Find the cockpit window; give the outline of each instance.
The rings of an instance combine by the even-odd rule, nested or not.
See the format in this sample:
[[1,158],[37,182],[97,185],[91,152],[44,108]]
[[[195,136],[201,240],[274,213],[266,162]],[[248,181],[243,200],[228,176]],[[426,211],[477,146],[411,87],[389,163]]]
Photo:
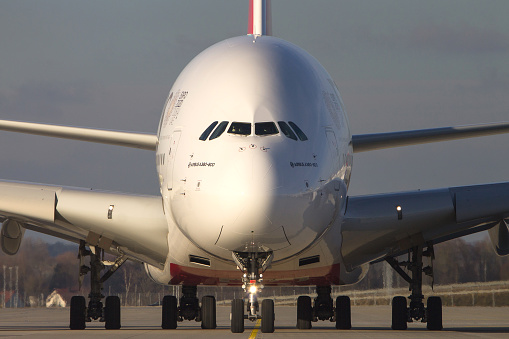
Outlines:
[[281,130],[285,136],[293,140],[297,141],[297,137],[293,131],[288,125],[286,122],[282,121],[278,121],[278,124]]
[[209,139],[210,140],[212,140],[219,137],[225,130],[228,124],[228,121],[222,121],[217,127],[212,134]]
[[[255,135],[260,136],[276,135],[279,134],[279,130],[288,138],[296,141],[298,140],[305,141],[309,139],[305,134],[294,122],[290,121],[288,123],[284,121],[278,121],[276,126],[275,122],[270,121],[268,122],[259,122],[255,123]],[[203,141],[207,140],[213,140],[221,136],[225,131],[229,125],[229,121],[221,121],[223,122],[213,121],[200,136],[199,139]],[[252,124],[247,122],[232,122],[227,133],[242,136],[249,136],[252,132]]]
[[218,123],[218,121],[214,121],[201,135],[199,138],[199,140],[205,141],[208,137],[214,128]]
[[230,134],[241,135],[247,136],[251,134],[251,125],[250,123],[240,122],[233,122],[228,130],[229,135]]
[[255,123],[255,134],[261,136],[278,134],[279,132],[274,122],[261,122],[259,123]]
[[307,137],[304,133],[294,122],[290,121],[289,120],[289,125],[291,126],[298,136],[301,141],[305,141],[309,139]]

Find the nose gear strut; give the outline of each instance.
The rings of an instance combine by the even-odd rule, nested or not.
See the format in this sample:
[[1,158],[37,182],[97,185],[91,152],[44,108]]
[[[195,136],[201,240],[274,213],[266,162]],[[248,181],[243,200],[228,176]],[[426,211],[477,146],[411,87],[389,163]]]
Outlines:
[[259,312],[260,309],[258,301],[258,294],[263,290],[263,273],[270,265],[273,259],[273,251],[254,251],[236,252],[232,252],[232,256],[234,261],[238,267],[243,273],[242,282],[242,287],[248,295],[246,308],[247,314],[244,314],[244,299],[234,299],[232,302],[231,325],[231,331],[234,333],[242,333],[244,330],[244,319],[248,319],[253,322],[261,318],[261,329],[263,333],[270,333],[274,332],[274,302],[270,299],[263,300],[260,317]]

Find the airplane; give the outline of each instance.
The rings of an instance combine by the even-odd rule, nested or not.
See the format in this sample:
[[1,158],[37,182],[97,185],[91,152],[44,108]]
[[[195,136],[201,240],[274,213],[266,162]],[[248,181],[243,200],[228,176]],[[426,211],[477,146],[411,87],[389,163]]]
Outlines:
[[[410,284],[411,296],[396,296],[392,302],[392,329],[404,330],[411,321],[423,321],[431,331],[443,329],[441,298],[430,296],[425,306],[422,291],[423,274],[433,276],[432,265],[424,267],[423,258],[434,259],[433,245],[487,229],[498,255],[509,255],[508,203],[509,183],[505,183],[359,196],[348,196],[354,154],[388,148],[505,133],[509,132],[509,122],[384,133],[352,135],[340,93],[332,78],[318,61],[301,48],[271,35],[270,0],[250,0],[248,34],[228,39],[211,46],[193,59],[177,78],[167,97],[156,134],[136,133],[0,120],[0,130],[137,148],[154,152],[161,195],[150,196],[4,180],[0,182],[1,249],[7,254],[16,255],[26,229],[79,243],[80,281],[89,273],[91,285],[88,304],[83,296],[72,297],[70,311],[70,329],[82,331],[91,320],[104,321],[106,330],[121,328],[120,301],[117,296],[102,296],[102,285],[127,260],[142,262],[149,276],[159,284],[182,285],[183,297],[165,296],[162,301],[161,327],[174,330],[184,320],[199,320],[203,329],[216,329],[216,302],[214,296],[197,297],[197,285],[238,286],[245,292],[245,297],[231,300],[231,332],[243,333],[245,321],[261,319],[261,332],[270,333],[275,331],[274,301],[266,297],[259,303],[264,286],[316,286],[316,299],[301,295],[297,300],[297,329],[310,329],[315,321],[332,321],[338,329],[351,329],[351,311],[348,295],[331,299],[331,286],[354,284],[363,279],[371,263],[386,261]],[[114,261],[104,261],[104,253],[114,254]],[[409,260],[401,263],[398,256],[407,253]]]

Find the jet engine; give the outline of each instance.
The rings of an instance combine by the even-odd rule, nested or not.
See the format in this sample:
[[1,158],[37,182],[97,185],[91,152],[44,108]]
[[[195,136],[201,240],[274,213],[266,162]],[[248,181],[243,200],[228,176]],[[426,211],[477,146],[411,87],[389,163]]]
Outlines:
[[509,255],[509,220],[505,219],[497,225],[492,228],[488,231],[492,244],[496,253],[501,256]]
[[14,255],[18,252],[25,230],[22,226],[22,224],[17,221],[9,219],[6,219],[2,224],[1,230],[0,245],[4,253],[10,255]]

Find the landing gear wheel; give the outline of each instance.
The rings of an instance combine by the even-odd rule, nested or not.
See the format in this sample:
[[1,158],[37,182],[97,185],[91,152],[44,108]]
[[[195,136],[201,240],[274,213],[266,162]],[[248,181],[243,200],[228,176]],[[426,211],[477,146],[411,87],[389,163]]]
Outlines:
[[433,296],[428,298],[427,303],[427,328],[430,330],[442,330],[443,326],[442,325],[442,303],[440,297]]
[[86,315],[86,304],[84,296],[74,296],[71,298],[70,315],[70,330],[82,330],[86,327],[85,323]]
[[312,314],[311,299],[309,296],[299,296],[297,302],[297,329],[311,329]]
[[274,322],[275,318],[274,311],[274,301],[271,299],[266,299],[262,301],[262,310],[261,329],[262,333],[273,333],[274,331]]
[[351,309],[350,298],[347,296],[338,296],[336,300],[336,329],[351,329]]
[[214,296],[205,296],[202,298],[201,315],[201,319],[202,323],[201,325],[202,329],[216,329],[216,301]]
[[234,299],[232,300],[231,309],[231,332],[234,333],[243,333],[244,331],[244,300],[242,299]]
[[177,329],[177,319],[178,315],[177,300],[175,296],[164,296],[162,306],[162,329]]
[[405,297],[401,296],[395,296],[392,301],[392,330],[407,330],[407,322],[408,318],[407,311],[407,301]]
[[105,319],[105,329],[120,329],[121,327],[120,300],[118,296],[108,296],[105,301],[105,307],[104,311]]

